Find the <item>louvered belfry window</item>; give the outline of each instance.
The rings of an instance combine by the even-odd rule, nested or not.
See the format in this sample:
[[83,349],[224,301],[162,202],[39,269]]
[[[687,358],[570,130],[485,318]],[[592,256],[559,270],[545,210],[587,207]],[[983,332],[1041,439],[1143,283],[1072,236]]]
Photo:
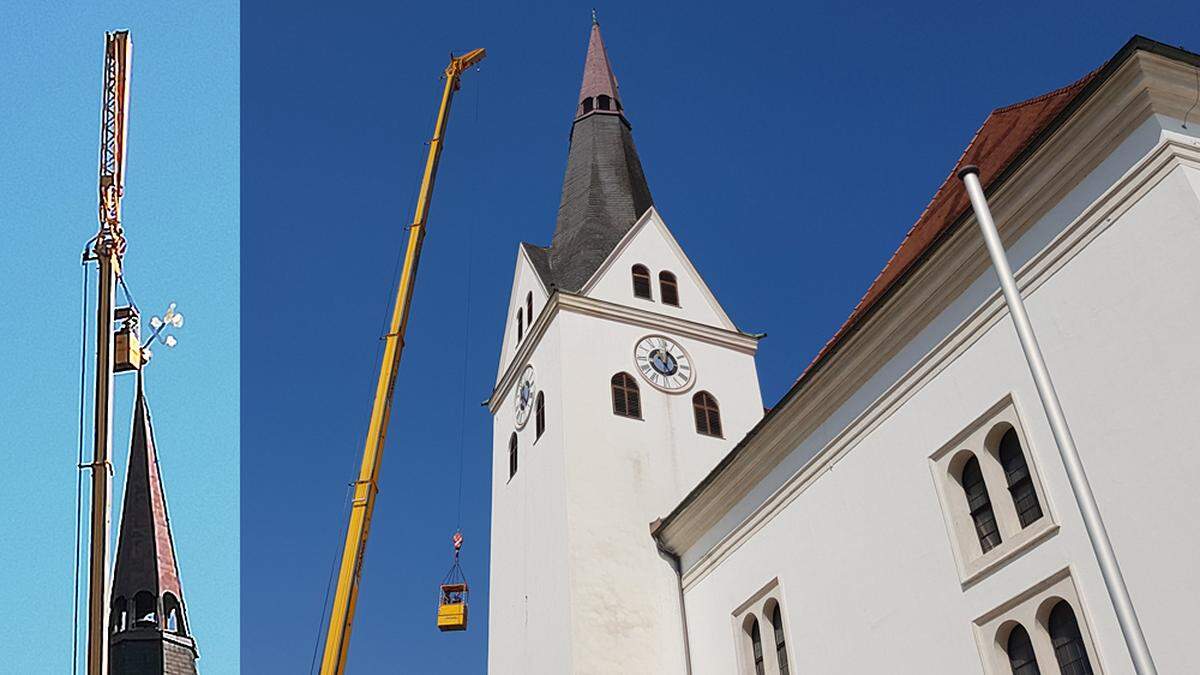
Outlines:
[[533,305],[533,301],[532,292],[528,292],[526,299],[526,315],[530,326],[532,329],[534,318]]
[[999,458],[1006,474],[1007,484],[1019,517],[1022,529],[1041,518],[1043,514],[1032,480],[1029,468],[1016,431],[1011,428],[1003,436],[999,445]]
[[784,630],[781,614],[781,610],[778,604],[776,604],[771,615],[771,622],[773,627],[777,661],[780,675],[789,675],[789,670],[785,639]]
[[613,411],[615,415],[641,419],[640,393],[637,383],[631,375],[621,372],[613,376],[611,380]]
[[978,459],[972,456],[963,467],[961,481],[982,551],[986,553],[996,546],[1001,543],[1001,537],[981,470]]
[[635,297],[648,299],[652,299],[650,277],[649,270],[643,265],[639,264],[632,267],[632,272],[633,290]]
[[1091,666],[1075,614],[1069,604],[1064,600],[1058,603],[1050,613],[1048,626],[1057,662],[1062,675],[1090,675],[1094,672]]
[[714,397],[706,391],[701,391],[693,396],[693,407],[696,429],[698,433],[712,436],[721,437],[722,433],[719,407]]
[[544,392],[539,391],[536,398],[535,411],[535,416],[536,438],[540,438],[545,430],[545,405]]
[[751,619],[750,632],[751,644],[755,675],[765,675],[764,656],[762,645],[761,634],[757,619]]
[[1023,626],[1017,625],[1012,630],[1006,643],[1006,651],[1013,675],[1041,675],[1037,662],[1029,634]]
[[679,300],[678,287],[675,275],[668,271],[662,271],[659,276],[660,284],[660,298],[662,303],[675,306],[679,306]]
[[517,318],[517,340],[518,344],[523,340],[524,328],[523,314],[521,309],[518,309]]

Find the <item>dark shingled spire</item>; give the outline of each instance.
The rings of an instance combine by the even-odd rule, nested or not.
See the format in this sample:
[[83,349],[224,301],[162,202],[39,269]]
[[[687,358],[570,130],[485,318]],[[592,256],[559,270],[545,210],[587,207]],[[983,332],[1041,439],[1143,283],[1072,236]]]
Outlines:
[[110,675],[195,675],[197,653],[194,641],[190,635],[164,493],[160,475],[150,415],[144,393],[142,375],[139,371],[130,450],[120,524],[111,599]]
[[610,65],[598,24],[593,22],[577,111],[571,134],[569,154],[555,232],[550,249],[526,248],[537,251],[535,265],[546,283],[568,291],[578,291],[603,262],[630,228],[653,204],[620,97],[617,82]]

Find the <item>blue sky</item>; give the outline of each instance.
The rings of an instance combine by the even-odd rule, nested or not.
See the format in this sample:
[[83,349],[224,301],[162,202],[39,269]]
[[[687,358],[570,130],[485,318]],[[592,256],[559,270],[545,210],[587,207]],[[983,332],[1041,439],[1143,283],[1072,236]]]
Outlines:
[[[243,442],[243,662],[247,673],[303,673],[313,660],[326,584],[345,528],[345,489],[357,469],[378,363],[377,349],[431,126],[447,52],[485,46],[490,52],[480,71],[467,74],[453,112],[415,298],[349,660],[351,673],[483,673],[486,665],[490,417],[479,405],[494,379],[517,241],[550,242],[588,33],[590,3],[339,3],[296,1],[243,7]],[[757,359],[765,401],[774,403],[846,317],[932,196],[989,110],[1066,85],[1102,63],[1136,32],[1197,50],[1197,7],[1176,3],[1124,3],[1088,9],[979,4],[860,3],[741,5],[693,3],[605,3],[599,17],[656,205],[710,286],[742,330],[769,332]],[[442,635],[433,626],[436,586],[450,565],[450,537],[460,519],[455,490],[461,437],[466,459],[461,521],[466,540],[462,565],[473,589],[472,626],[466,633]]]
[[[222,0],[164,9],[161,3],[4,3],[0,8],[0,86],[0,176],[7,188],[0,223],[5,242],[0,251],[0,352],[5,358],[0,384],[0,451],[5,467],[0,483],[0,648],[6,673],[70,673],[81,296],[80,252],[97,229],[96,205],[100,94],[105,30],[130,28],[134,43],[125,222],[130,247],[126,259],[128,284],[144,313],[160,312],[174,300],[187,319],[175,350],[158,349],[146,379],[185,596],[205,675],[238,673],[239,354],[239,58],[237,1]],[[121,499],[132,411],[133,376],[120,376],[114,414],[115,506]],[[119,511],[113,510],[113,537],[118,529]]]

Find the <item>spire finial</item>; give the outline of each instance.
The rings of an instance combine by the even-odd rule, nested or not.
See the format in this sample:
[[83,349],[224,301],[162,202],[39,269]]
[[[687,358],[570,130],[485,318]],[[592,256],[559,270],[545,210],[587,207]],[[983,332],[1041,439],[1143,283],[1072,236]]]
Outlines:
[[591,12],[591,16],[593,25],[599,25],[599,23],[596,9],[592,8]]

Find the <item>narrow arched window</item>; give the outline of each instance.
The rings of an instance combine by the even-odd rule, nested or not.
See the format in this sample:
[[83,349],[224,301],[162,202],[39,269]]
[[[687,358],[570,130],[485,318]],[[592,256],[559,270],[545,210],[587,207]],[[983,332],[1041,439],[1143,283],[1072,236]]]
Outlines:
[[598,109],[603,110],[610,110],[611,97],[602,94],[597,97],[597,103]]
[[785,638],[780,606],[776,603],[771,613],[770,619],[773,629],[776,654],[778,667],[780,675],[789,675],[789,669]]
[[182,615],[182,607],[178,600],[172,593],[168,592],[163,595],[163,613],[165,617],[165,630],[181,635],[185,635],[186,633]]
[[999,444],[999,458],[1004,469],[1009,490],[1018,514],[1020,523],[1023,528],[1038,520],[1043,515],[1025,456],[1015,429],[1010,428],[1002,437]]
[[696,431],[702,434],[718,437],[722,437],[722,432],[719,408],[716,399],[706,391],[702,391],[695,394],[692,399]]
[[1048,625],[1057,663],[1063,675],[1089,675],[1093,673],[1076,617],[1070,605],[1064,600],[1058,602],[1049,615]]
[[133,627],[157,627],[157,603],[154,594],[148,591],[140,591],[134,595],[134,604]]
[[510,435],[509,446],[509,480],[514,477],[518,468],[518,442],[516,433],[515,432]]
[[119,596],[112,602],[110,616],[110,630],[114,633],[125,630],[127,627],[126,623],[128,611],[125,597]]
[[517,318],[517,341],[518,345],[523,339],[524,327],[523,314],[521,309],[518,309]]
[[677,282],[674,274],[668,271],[663,271],[659,273],[660,289],[660,298],[662,303],[675,306],[679,306],[679,299]]
[[764,656],[762,645],[761,634],[757,619],[752,617],[749,629],[749,634],[751,642],[751,649],[755,675],[765,675]]
[[1013,675],[1040,675],[1040,671],[1038,666],[1029,634],[1024,627],[1018,624],[1010,633],[1006,645],[1006,652]]
[[641,419],[640,393],[637,383],[631,375],[622,372],[614,375],[611,380],[613,412],[615,415]]
[[975,529],[983,553],[986,553],[997,545],[1001,543],[1001,537],[977,457],[972,456],[962,468],[961,481]]
[[652,299],[649,270],[643,265],[637,264],[632,267],[632,272],[633,290],[635,297],[648,299]]
[[540,438],[545,430],[545,407],[544,392],[539,391],[536,398],[535,409],[535,416],[536,438]]
[[530,326],[532,329],[534,318],[533,305],[533,301],[532,292],[528,292],[526,299],[526,315]]
[[586,113],[591,112],[594,108],[594,102],[592,98],[588,97],[583,100],[582,103],[583,112]]

